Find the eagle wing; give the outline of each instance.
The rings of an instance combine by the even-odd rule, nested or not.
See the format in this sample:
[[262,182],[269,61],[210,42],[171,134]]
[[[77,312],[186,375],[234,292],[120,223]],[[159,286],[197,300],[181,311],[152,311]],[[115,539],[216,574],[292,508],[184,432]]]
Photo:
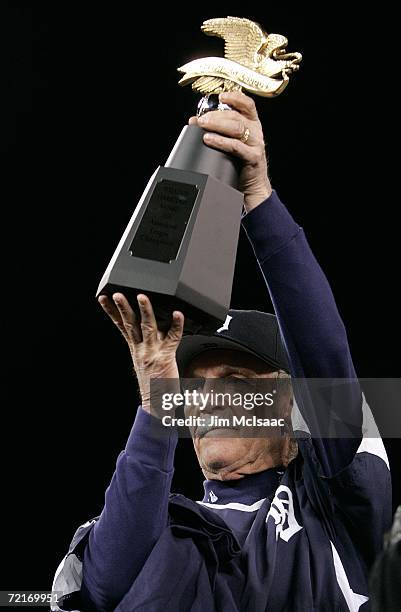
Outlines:
[[201,29],[206,35],[219,37],[224,39],[225,43],[225,57],[253,70],[257,65],[257,52],[267,40],[267,35],[258,24],[247,19],[229,16],[226,18],[217,18],[208,20],[204,22]]

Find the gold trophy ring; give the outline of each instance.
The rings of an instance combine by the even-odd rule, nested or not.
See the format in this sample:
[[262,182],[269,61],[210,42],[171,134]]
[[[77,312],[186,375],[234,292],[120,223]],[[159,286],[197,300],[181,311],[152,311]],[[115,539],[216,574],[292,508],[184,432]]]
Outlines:
[[241,142],[245,144],[248,140],[249,138],[250,132],[249,128],[244,128],[244,130],[240,138],[239,139]]

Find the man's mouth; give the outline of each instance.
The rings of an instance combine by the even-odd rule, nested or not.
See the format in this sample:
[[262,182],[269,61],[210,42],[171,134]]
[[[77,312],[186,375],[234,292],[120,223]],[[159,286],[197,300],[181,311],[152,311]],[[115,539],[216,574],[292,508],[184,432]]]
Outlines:
[[[200,439],[210,434],[214,435],[216,438],[223,431],[232,430],[236,431],[239,428],[225,423],[218,424],[220,423],[215,420],[221,421],[224,417],[224,421],[228,419],[230,423],[232,415],[228,416],[219,416],[208,414],[210,415],[205,415],[205,421],[208,416],[207,421],[204,425],[200,425],[196,427],[194,432],[194,436]],[[214,434],[211,432],[217,432]]]
[[206,437],[206,436],[211,437],[219,437],[219,436],[223,437],[222,431],[223,432],[227,432],[228,430],[237,431],[238,428],[234,427],[222,426],[220,427],[214,427],[206,428],[206,430],[196,434],[196,436],[200,438],[200,439]]

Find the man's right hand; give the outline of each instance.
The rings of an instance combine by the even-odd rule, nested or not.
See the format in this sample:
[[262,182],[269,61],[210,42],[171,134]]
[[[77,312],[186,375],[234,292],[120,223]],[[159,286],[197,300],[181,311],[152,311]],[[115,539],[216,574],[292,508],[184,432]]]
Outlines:
[[115,293],[111,298],[105,295],[99,296],[99,303],[120,331],[128,344],[132,358],[135,371],[138,380],[143,409],[150,412],[150,378],[169,378],[178,380],[179,376],[176,358],[176,351],[183,335],[184,315],[178,311],[173,312],[173,320],[170,328],[165,334],[158,329],[152,305],[147,296],[140,293],[137,297],[141,318],[139,322],[128,301],[122,293]]

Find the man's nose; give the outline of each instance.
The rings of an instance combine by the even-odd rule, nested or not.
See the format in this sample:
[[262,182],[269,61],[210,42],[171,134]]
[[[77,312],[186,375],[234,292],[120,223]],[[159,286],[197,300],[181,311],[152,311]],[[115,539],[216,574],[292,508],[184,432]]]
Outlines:
[[203,383],[202,393],[205,394],[213,392],[216,385],[216,383],[217,377],[209,377],[204,379],[204,385]]
[[227,398],[223,399],[223,395],[229,391],[225,379],[217,376],[211,376],[204,380],[204,384],[201,392],[203,399],[202,404],[203,408],[199,411],[204,414],[213,414],[218,413],[220,417],[227,413],[231,413],[231,409],[230,402],[227,402]]

